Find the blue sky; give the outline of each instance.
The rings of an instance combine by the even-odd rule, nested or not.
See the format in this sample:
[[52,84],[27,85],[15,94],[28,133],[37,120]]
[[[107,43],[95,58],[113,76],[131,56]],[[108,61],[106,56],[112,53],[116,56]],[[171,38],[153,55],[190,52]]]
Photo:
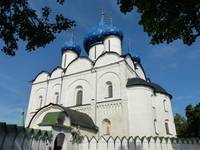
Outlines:
[[[128,41],[131,41],[132,45],[132,50],[128,51],[133,55],[139,55],[147,75],[151,78],[151,80],[163,86],[167,91],[173,95],[172,105],[174,113],[180,113],[184,115],[184,109],[187,104],[197,104],[200,100],[200,60],[199,62],[200,55],[199,40],[191,46],[186,46],[180,41],[176,41],[171,44],[162,44],[155,46],[149,44],[149,38],[146,33],[143,32],[143,28],[138,25],[139,15],[134,12],[125,15],[120,12],[115,0],[66,0],[65,5],[62,7],[56,4],[56,0],[31,0],[31,6],[38,10],[44,5],[47,5],[54,9],[53,13],[59,12],[65,14],[65,16],[75,20],[77,24],[75,35],[77,41],[82,48],[82,55],[86,55],[86,54],[82,46],[84,35],[100,21],[100,8],[104,8],[106,16],[112,15],[114,25],[121,29],[124,33],[123,52],[127,54]],[[63,32],[62,34],[58,35],[56,40],[45,48],[41,48],[31,53],[24,51],[25,47],[23,42],[21,42],[16,57],[5,56],[1,51],[0,56],[0,122],[17,123],[19,119],[21,111],[27,108],[31,86],[30,82],[41,70],[52,71],[57,66],[61,64],[61,47],[65,41],[69,40],[70,35],[69,32]]]

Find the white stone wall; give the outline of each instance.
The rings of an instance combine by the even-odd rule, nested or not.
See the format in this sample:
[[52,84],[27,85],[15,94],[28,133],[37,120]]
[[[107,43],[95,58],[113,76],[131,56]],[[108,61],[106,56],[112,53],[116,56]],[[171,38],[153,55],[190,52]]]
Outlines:
[[112,35],[111,35],[107,37],[106,37],[104,41],[104,45],[105,51],[110,51],[118,53],[120,56],[122,53],[122,46],[120,38],[116,36]]
[[157,93],[155,94],[157,95],[153,94],[152,97],[153,109],[155,109],[156,116],[154,117],[157,119],[158,133],[159,136],[166,136],[166,131],[164,124],[167,121],[169,124],[169,128],[170,134],[167,135],[168,136],[172,136],[176,135],[176,131],[174,121],[172,109],[171,104],[171,99],[169,98],[170,97],[163,94]]
[[105,52],[104,45],[103,43],[99,43],[95,45],[90,48],[89,53],[89,58],[94,61],[102,54]]
[[129,136],[131,137],[125,137],[121,138],[117,137],[106,137],[108,138],[103,137],[97,138],[99,139],[93,138],[89,138],[89,140],[86,136],[81,144],[74,144],[72,147],[76,150],[199,150],[200,144],[200,139],[187,139],[171,138],[151,137],[135,137]]
[[65,51],[62,55],[62,63],[61,64],[62,68],[67,68],[67,67],[72,61],[78,57],[78,54],[71,50],[69,50]]
[[153,120],[154,120],[151,102],[151,98],[152,90],[147,87],[144,87],[141,86],[137,87],[132,87],[128,88],[127,94],[128,96],[128,111],[129,129],[129,135],[140,136],[155,136],[154,125]]
[[[176,133],[171,104],[171,99],[167,96],[163,94],[158,93],[154,93],[153,89],[149,87],[139,86],[135,86],[133,87],[129,87],[127,92],[128,96],[128,110],[130,135],[141,136],[164,136],[175,137]],[[169,124],[169,133],[166,132],[165,124],[166,120]],[[165,100],[165,104],[164,106],[164,102]]]

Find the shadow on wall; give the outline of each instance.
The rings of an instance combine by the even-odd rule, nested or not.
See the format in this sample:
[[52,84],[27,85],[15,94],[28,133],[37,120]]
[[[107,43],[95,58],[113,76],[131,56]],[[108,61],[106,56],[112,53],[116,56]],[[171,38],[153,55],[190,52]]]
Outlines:
[[[108,136],[97,138],[84,136],[83,142],[73,144],[66,150],[161,150],[200,150],[200,138],[181,138],[159,137],[122,137],[123,138],[117,137]],[[35,150],[48,150],[49,146],[56,141],[52,141],[53,136],[51,132],[26,128],[22,127],[19,127],[15,125],[8,125],[5,123],[0,123],[0,150],[30,150],[28,149]],[[61,135],[56,142],[56,146],[62,145],[63,140],[70,140],[65,138]]]
[[27,150],[31,148],[33,150],[39,149],[40,150],[45,150],[48,144],[49,143],[50,143],[52,137],[52,133],[50,132],[40,130],[36,130],[28,128],[21,127],[14,125],[8,125],[5,123],[0,123],[0,150]]

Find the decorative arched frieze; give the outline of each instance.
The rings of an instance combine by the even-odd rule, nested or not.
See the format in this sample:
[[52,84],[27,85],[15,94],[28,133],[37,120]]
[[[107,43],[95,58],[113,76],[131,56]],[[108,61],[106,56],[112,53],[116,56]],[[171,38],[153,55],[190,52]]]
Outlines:
[[104,53],[97,58],[94,64],[95,69],[97,67],[99,67],[112,64],[113,63],[115,63],[123,60],[124,59],[120,57],[120,55],[115,52],[106,52]]
[[50,79],[60,78],[62,75],[64,70],[62,70],[64,69],[59,66],[54,69],[53,70],[50,74]]
[[84,56],[80,57],[79,57],[71,62],[67,67],[65,70],[64,74],[65,72],[65,76],[66,75],[72,74],[79,73],[89,70],[93,68],[93,62],[87,57],[82,57]]

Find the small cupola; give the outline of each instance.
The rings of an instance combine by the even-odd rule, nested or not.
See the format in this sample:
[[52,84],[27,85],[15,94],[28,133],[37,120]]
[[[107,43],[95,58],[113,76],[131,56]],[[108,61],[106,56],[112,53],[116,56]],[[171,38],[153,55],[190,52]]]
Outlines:
[[101,19],[99,23],[96,27],[92,28],[91,31],[89,31],[84,39],[84,47],[87,53],[89,53],[90,48],[95,45],[100,44],[104,43],[103,42],[102,39],[103,41],[102,37],[103,33],[106,28],[105,20],[104,17],[104,13],[101,14]]
[[121,42],[123,38],[123,34],[122,33],[117,27],[113,26],[112,21],[111,19],[110,23],[106,23],[104,13],[103,11],[101,14],[101,19],[98,25],[95,27],[89,32],[88,33],[84,39],[84,47],[86,51],[89,55],[90,59],[94,60],[98,58],[99,55],[106,51],[113,51],[118,53],[121,54]]
[[62,47],[62,54],[66,52],[67,51],[73,51],[79,55],[80,55],[81,51],[81,49],[79,45],[77,45],[74,39],[70,39],[70,40],[65,42]]
[[133,56],[134,63],[135,62],[140,64],[141,63],[141,59],[140,56],[137,55]]
[[72,36],[70,40],[65,42],[63,46],[62,47],[62,68],[66,68],[70,62],[74,60],[75,59],[80,56],[81,50],[80,46],[76,44],[73,33],[72,32]]
[[108,51],[115,52],[121,55],[122,53],[122,46],[123,34],[117,27],[113,25],[112,21],[112,17],[110,17],[110,24],[108,25],[107,26],[105,30],[104,29],[103,38],[104,36],[103,40],[105,51]]

